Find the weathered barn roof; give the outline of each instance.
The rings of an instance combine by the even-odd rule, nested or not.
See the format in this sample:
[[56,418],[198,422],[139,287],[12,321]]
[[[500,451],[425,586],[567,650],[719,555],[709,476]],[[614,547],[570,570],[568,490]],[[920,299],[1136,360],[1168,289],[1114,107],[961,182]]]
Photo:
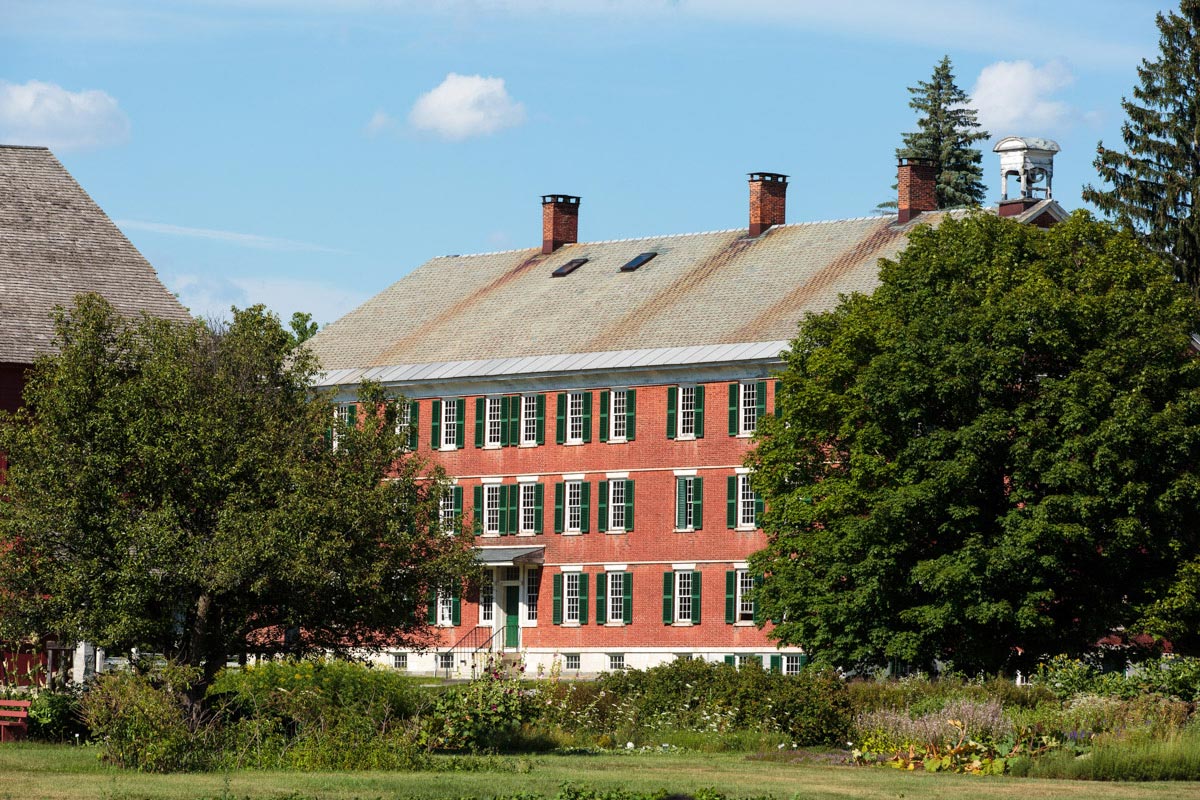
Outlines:
[[158,317],[183,320],[191,319],[187,311],[159,280],[156,272],[47,148],[0,145],[0,362],[26,364],[51,350],[54,332],[51,312],[56,305],[69,306],[78,293],[95,292],[106,298],[121,314],[132,316],[143,311]]
[[[326,371],[426,364],[785,341],[794,337],[804,313],[834,308],[840,294],[871,291],[877,286],[878,259],[897,255],[913,225],[896,225],[894,216],[782,225],[749,239],[745,229],[565,245],[548,256],[535,249],[432,259],[309,340]],[[621,272],[621,266],[647,251],[658,255],[633,271]],[[588,260],[565,277],[552,277],[552,272],[575,258]],[[922,214],[916,222],[937,223],[942,213]]]

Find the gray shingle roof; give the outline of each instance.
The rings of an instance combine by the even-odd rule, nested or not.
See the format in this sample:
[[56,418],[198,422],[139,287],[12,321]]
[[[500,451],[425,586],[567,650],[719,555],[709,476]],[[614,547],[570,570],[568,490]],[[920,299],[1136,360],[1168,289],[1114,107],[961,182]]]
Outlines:
[[[567,245],[545,257],[536,249],[432,259],[309,340],[326,371],[401,365],[791,340],[804,313],[834,308],[840,293],[871,292],[877,284],[877,260],[897,255],[915,222],[935,222],[943,216],[934,212],[906,226],[896,225],[892,216],[776,226],[754,240],[746,237],[746,229]],[[632,273],[618,269],[641,252],[655,251],[659,255]],[[589,260],[567,277],[551,278],[553,269],[576,257]]]
[[105,297],[121,314],[131,316],[143,311],[161,317],[188,321],[189,313],[159,280],[154,269],[88,195],[48,149],[0,145],[0,362],[27,363],[52,350],[53,333],[52,310],[56,305],[69,306],[78,293],[95,292]]

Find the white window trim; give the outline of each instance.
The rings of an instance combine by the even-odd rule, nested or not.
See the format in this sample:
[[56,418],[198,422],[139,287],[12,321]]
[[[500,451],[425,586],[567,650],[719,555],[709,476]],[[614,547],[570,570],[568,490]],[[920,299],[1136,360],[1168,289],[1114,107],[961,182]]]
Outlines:
[[[484,604],[483,586],[481,585],[480,593],[479,614],[479,626],[493,626],[498,616],[496,613],[496,589],[494,575],[488,575],[485,584],[490,586],[492,598],[490,604]],[[490,619],[485,618],[485,610],[489,612]]]
[[[573,391],[566,394],[564,445],[584,445],[585,404],[584,391]],[[574,398],[578,398],[578,417],[580,432],[578,437],[572,436],[572,406]]]
[[[693,609],[691,608],[692,596],[692,585],[694,564],[692,569],[674,569],[674,596],[673,625],[683,627],[692,626]],[[680,590],[683,575],[687,576],[688,591],[685,593]],[[684,593],[687,597],[688,611],[686,616],[682,615]]]
[[436,597],[437,603],[436,627],[453,627],[453,602],[452,595],[446,589],[439,589]]
[[[537,522],[536,517],[536,484],[526,481],[517,483],[517,499],[518,535],[527,536],[536,535]],[[533,527],[525,528],[525,513],[527,509],[534,518]],[[525,498],[527,488],[529,496],[528,505]]]
[[[627,415],[628,405],[628,389],[623,387],[609,389],[609,422],[608,439],[609,443],[624,443],[628,441],[627,437],[628,431],[619,435],[615,434],[616,422],[618,416],[624,421]],[[615,410],[616,406],[616,395],[619,391],[625,393],[625,408],[619,416]]]
[[746,591],[743,587],[743,574],[749,578],[751,591],[753,588],[753,579],[748,569],[737,569],[735,573],[734,619],[734,626],[752,626],[755,624],[753,619],[754,613],[753,604],[751,604],[750,619],[744,620],[741,618],[743,601]]
[[[695,498],[694,494],[695,490],[695,484],[696,470],[677,470],[675,476],[676,480],[693,478],[690,493],[693,499],[688,503],[688,507],[685,511],[685,517],[692,517],[691,523],[682,527],[673,527],[673,532],[680,533],[688,533],[695,532],[694,515],[693,511]],[[676,486],[675,506],[673,517],[674,521],[678,522],[678,497],[677,493],[678,487]],[[688,472],[692,474],[679,474]]]
[[676,477],[698,477],[698,469],[675,469],[672,474]]
[[[571,478],[564,481],[563,495],[563,535],[582,535],[584,516],[582,504],[582,492],[583,480]],[[578,508],[579,514],[579,525],[571,527],[571,489],[572,485],[578,486],[579,492]]]
[[[695,440],[695,394],[696,384],[682,384],[677,387],[676,416],[676,440],[683,441]],[[693,394],[692,401],[692,432],[688,433],[683,433],[684,401],[684,389],[691,389]]]
[[752,522],[746,522],[745,511],[744,490],[749,488],[749,473],[747,472],[738,473],[736,505],[737,513],[737,523],[736,530],[743,531],[751,531],[756,530],[758,526],[753,519],[755,500],[750,501],[751,516]]
[[[624,616],[624,589],[625,571],[606,568],[604,575],[606,586],[606,626],[621,627],[625,625]],[[618,599],[614,600],[613,585],[613,576],[620,576],[621,592]],[[620,611],[617,619],[613,619],[613,609],[614,603],[618,604]]]
[[[505,422],[501,414],[501,396],[486,396],[484,404],[483,449],[501,449],[504,432],[503,429]],[[495,407],[495,413],[497,422],[496,431],[496,438],[494,443],[491,439],[492,429],[492,415],[493,403]]]
[[[611,477],[615,475],[628,475],[628,473],[612,473],[609,477],[607,489],[608,493],[607,501],[608,517],[605,521],[606,534],[623,534],[627,532],[625,513],[626,500],[625,495],[626,489],[625,482],[626,478]],[[618,506],[620,506],[621,525],[617,527],[614,523]],[[621,502],[617,503],[613,500],[620,485]]]
[[[438,451],[453,451],[458,449],[457,442],[463,433],[458,430],[457,415],[457,398],[442,398],[440,429],[441,442]],[[451,422],[453,423],[454,437],[448,440],[448,435],[451,429]]]
[[748,406],[746,402],[746,386],[754,386],[757,394],[757,383],[760,381],[752,380],[750,381],[740,381],[738,392],[738,438],[749,438],[753,436],[757,427],[758,422],[757,413],[757,397],[753,405],[755,409],[755,430],[747,430],[745,425],[746,419],[746,410]]
[[[528,628],[534,628],[538,626],[538,617],[530,617],[531,606],[529,598],[529,589],[531,576],[536,573],[541,581],[541,567],[529,567],[523,573],[520,586],[521,608],[519,616],[519,627]],[[542,612],[542,592],[539,584],[537,611],[539,618]]]
[[[481,513],[482,523],[480,529],[480,535],[487,537],[499,537],[502,521],[500,517],[504,510],[499,507],[500,479],[484,481],[482,494],[483,506]],[[493,509],[496,513],[496,530],[489,530],[489,516]],[[491,489],[495,489],[495,505],[490,501]]]
[[[562,604],[562,622],[563,626],[579,627],[582,608],[582,599],[579,592],[581,581],[583,580],[582,569],[569,571],[564,570]],[[569,590],[570,582],[568,578],[573,575],[577,577],[575,584],[576,588],[575,596],[576,604],[574,620],[569,618],[570,605],[569,601],[570,597]]]
[[[537,447],[536,429],[537,405],[537,394],[525,394],[519,395],[521,404],[519,416],[520,434],[519,447]],[[533,434],[532,438],[526,438],[527,422],[531,423],[533,428]],[[532,408],[529,412],[529,417],[526,416],[526,398],[532,401]]]

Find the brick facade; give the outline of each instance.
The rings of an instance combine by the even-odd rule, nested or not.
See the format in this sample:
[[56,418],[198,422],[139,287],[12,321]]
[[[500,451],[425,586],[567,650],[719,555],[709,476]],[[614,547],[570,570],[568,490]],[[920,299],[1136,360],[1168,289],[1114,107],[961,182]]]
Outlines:
[[903,225],[923,212],[935,211],[938,207],[936,192],[936,180],[937,176],[936,165],[930,160],[911,158],[900,159],[898,170],[898,222]]

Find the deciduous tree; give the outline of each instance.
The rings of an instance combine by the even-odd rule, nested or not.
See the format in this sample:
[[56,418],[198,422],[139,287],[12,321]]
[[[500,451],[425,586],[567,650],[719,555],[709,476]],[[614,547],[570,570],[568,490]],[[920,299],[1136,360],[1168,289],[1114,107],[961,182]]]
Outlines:
[[247,652],[352,651],[362,647],[420,643],[427,632],[422,607],[430,589],[469,572],[467,539],[444,535],[438,520],[438,473],[402,450],[409,431],[397,430],[395,400],[371,385],[360,391],[357,419],[336,420],[329,399],[314,395],[310,387],[317,365],[304,349],[294,350],[278,319],[259,307],[236,312],[227,327],[120,318],[102,298],[84,295],[57,319],[58,354],[37,362],[25,391],[25,409],[0,419],[0,450],[8,451],[7,502],[0,503],[0,622],[9,633],[52,632],[118,648],[136,646],[204,668],[209,677],[229,658]]
[[[882,263],[881,285],[872,296],[850,295],[833,311],[807,316],[784,361],[777,419],[765,419],[753,460],[755,488],[766,498],[768,547],[754,557],[754,566],[769,577],[756,596],[766,617],[783,618],[775,633],[782,642],[809,648],[817,659],[843,666],[879,665],[893,658],[928,666],[939,660],[967,670],[1013,668],[1044,653],[1082,652],[1115,628],[1139,631],[1197,618],[1195,559],[1200,548],[1200,365],[1190,338],[1200,323],[1197,305],[1164,263],[1127,234],[1080,213],[1048,232],[984,214],[915,231],[898,261]],[[1195,630],[1176,644],[1196,648]]]

